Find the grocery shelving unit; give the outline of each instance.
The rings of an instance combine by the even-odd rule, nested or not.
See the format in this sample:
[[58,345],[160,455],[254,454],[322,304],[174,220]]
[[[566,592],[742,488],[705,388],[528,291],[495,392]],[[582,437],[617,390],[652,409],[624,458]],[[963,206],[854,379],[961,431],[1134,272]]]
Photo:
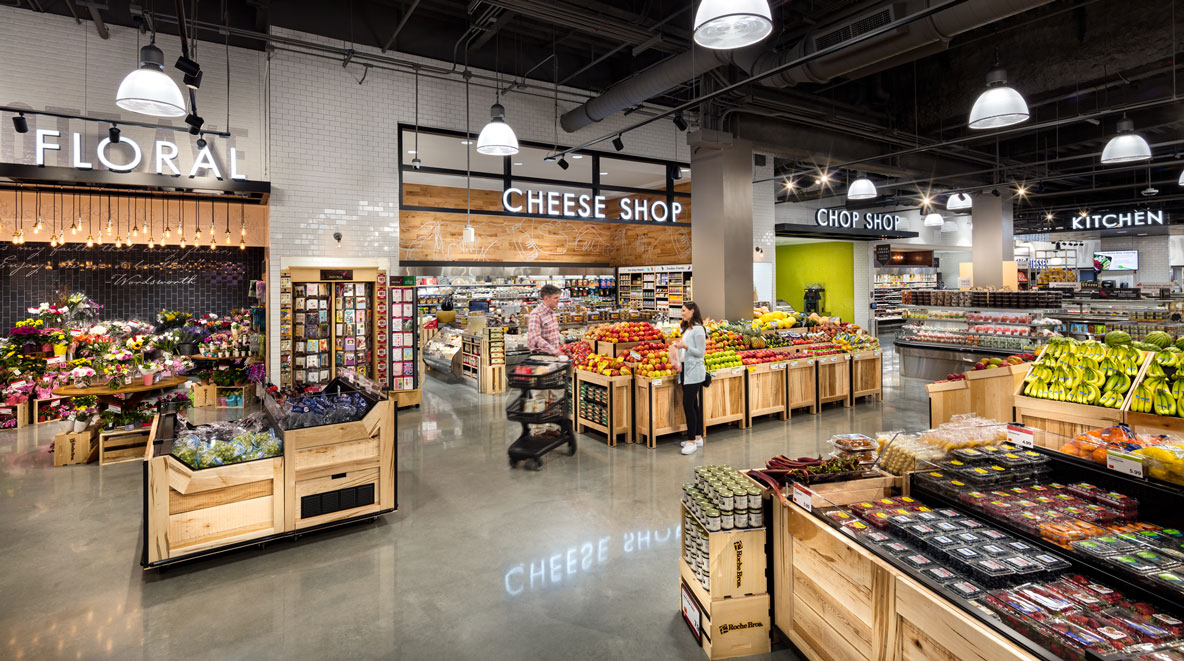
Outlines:
[[622,267],[618,269],[618,302],[621,307],[631,308],[645,313],[665,315],[673,318],[677,316],[683,302],[691,299],[691,283],[692,277],[691,264],[677,265]]
[[902,303],[902,291],[910,289],[930,289],[938,287],[938,275],[935,269],[927,268],[921,271],[906,271],[899,269],[877,268],[873,283],[872,301],[875,305],[874,318],[877,324],[896,324],[904,321]]
[[1065,322],[1057,329],[1064,334],[1081,339],[1100,339],[1108,332],[1118,330],[1127,332],[1138,341],[1152,331],[1163,331],[1175,336],[1184,332],[1184,322],[1180,321],[1184,313],[1184,301],[1148,299],[1143,300],[1087,299],[1070,299],[1065,301],[1065,309],[1057,313],[1057,318]]

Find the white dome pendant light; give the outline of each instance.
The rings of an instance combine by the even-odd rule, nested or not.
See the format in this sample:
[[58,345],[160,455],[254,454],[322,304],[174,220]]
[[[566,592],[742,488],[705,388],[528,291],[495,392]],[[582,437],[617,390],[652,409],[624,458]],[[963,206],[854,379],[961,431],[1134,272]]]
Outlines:
[[1178,180],[1178,185],[1180,186],[1184,186],[1184,171],[1182,171]]
[[491,121],[484,126],[479,135],[477,143],[477,152],[484,155],[499,156],[510,156],[519,153],[519,145],[515,132],[505,121],[505,109],[500,103],[500,38],[495,44],[495,83],[497,91],[494,103],[491,107]]
[[706,48],[722,50],[736,49],[754,44],[766,38],[772,31],[772,20],[770,8],[767,0],[702,0],[695,15],[693,36],[695,43]]
[[1026,102],[1022,95],[1013,88],[1006,86],[1007,78],[1005,70],[999,66],[997,50],[994,67],[987,75],[987,88],[976,100],[971,111],[968,124],[970,129],[990,129],[1004,127],[1028,121],[1030,114]]
[[477,152],[484,155],[501,156],[509,156],[519,153],[519,145],[514,131],[505,121],[505,108],[498,102],[491,107],[491,120],[480,132],[477,143]]
[[941,215],[937,213],[930,213],[925,216],[923,224],[926,227],[942,227],[945,221]]
[[864,175],[852,182],[848,189],[847,200],[866,200],[876,198],[878,194],[877,190],[873,182]]
[[1117,134],[1109,140],[1101,154],[1101,164],[1117,164],[1141,161],[1151,159],[1152,155],[1149,145],[1144,138],[1134,131],[1134,123],[1124,115],[1117,123]]
[[943,221],[942,227],[941,225],[940,233],[949,233],[956,232],[958,228],[957,223],[951,220]]
[[972,208],[972,198],[968,195],[964,193],[957,193],[949,196],[946,203],[947,210],[956,211],[970,209]]
[[146,115],[162,117],[175,117],[187,115],[185,100],[178,86],[163,70],[164,57],[162,51],[154,44],[154,37],[151,43],[140,49],[140,67],[127,75],[118,87],[115,104],[122,109]]

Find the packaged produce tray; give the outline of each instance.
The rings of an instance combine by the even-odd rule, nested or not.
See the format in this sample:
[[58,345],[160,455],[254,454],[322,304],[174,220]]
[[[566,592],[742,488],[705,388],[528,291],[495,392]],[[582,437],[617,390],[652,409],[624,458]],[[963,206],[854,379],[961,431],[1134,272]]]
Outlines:
[[568,362],[552,361],[536,358],[532,358],[521,362],[507,372],[507,384],[509,388],[524,389],[561,389],[566,387],[570,366]]

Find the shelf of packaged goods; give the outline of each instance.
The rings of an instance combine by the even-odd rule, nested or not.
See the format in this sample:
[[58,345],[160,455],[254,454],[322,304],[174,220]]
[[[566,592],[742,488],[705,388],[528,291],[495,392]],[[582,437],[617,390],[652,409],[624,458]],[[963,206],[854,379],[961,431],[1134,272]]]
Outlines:
[[896,321],[900,321],[904,320],[904,317],[898,316],[886,316],[884,317],[875,317],[875,321],[879,322]]
[[913,347],[938,349],[976,353],[985,352],[998,353],[1004,355],[1009,355],[1021,352],[1028,352],[1034,350],[1039,345],[1029,345],[1025,348],[1008,348],[994,347],[976,344],[962,344],[926,342],[904,338],[897,338],[894,344]]
[[1036,322],[1028,323],[1001,322],[982,320],[953,319],[937,318],[925,318],[909,317],[905,316],[906,320],[924,323],[935,322],[957,322],[965,324],[975,324],[1029,328],[1038,325]]
[[905,304],[901,306],[906,309],[929,310],[935,310],[961,312],[1006,313],[1054,314],[1062,312],[1062,308],[1005,308],[985,306],[945,306],[925,305]]

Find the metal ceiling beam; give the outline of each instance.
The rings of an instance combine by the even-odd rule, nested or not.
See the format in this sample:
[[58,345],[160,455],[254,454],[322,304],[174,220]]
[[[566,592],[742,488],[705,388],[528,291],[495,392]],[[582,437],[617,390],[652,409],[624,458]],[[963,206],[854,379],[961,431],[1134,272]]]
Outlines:
[[109,38],[109,31],[100,12],[102,10],[110,9],[107,2],[98,2],[94,0],[75,0],[79,6],[85,7],[88,11],[97,33],[99,37],[105,40]]
[[392,34],[381,48],[381,53],[386,53],[390,48],[407,23],[413,13],[419,6],[421,0],[413,0],[412,4],[404,13]]
[[475,51],[480,49],[486,44],[512,20],[516,16],[515,12],[507,10],[501,10],[501,14],[494,23],[479,37],[470,44],[469,49]]

